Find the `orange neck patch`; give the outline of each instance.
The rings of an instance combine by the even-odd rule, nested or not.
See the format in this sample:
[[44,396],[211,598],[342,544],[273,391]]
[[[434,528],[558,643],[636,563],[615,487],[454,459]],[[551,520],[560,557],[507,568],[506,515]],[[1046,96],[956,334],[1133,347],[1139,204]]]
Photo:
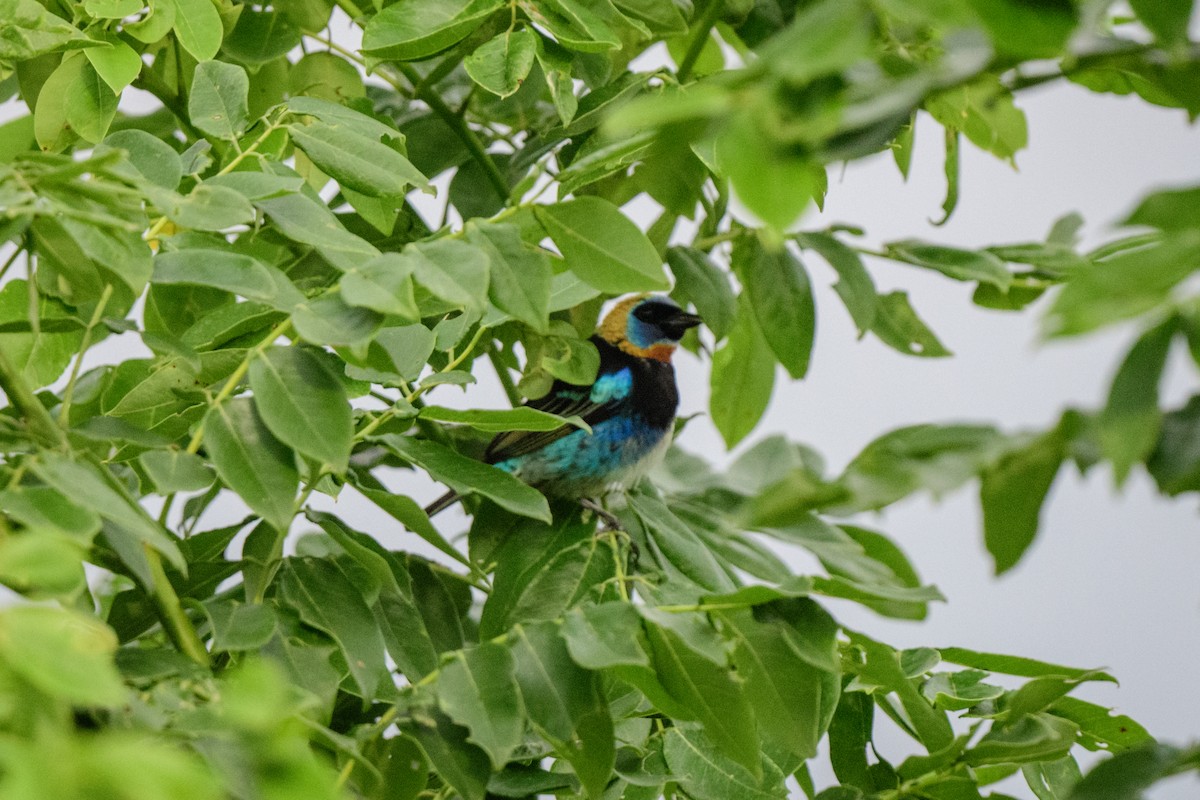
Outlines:
[[675,351],[675,346],[667,344],[658,344],[654,345],[649,348],[640,348],[634,345],[625,338],[616,343],[616,346],[624,352],[639,357],[653,359],[670,364],[672,356]]

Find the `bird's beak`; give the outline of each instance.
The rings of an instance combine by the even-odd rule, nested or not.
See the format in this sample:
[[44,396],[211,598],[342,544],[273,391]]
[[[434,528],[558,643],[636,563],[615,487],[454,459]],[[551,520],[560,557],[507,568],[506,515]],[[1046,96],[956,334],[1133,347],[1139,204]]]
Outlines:
[[687,330],[698,325],[703,321],[699,316],[682,311],[659,323],[659,327],[668,335],[675,339],[681,339]]

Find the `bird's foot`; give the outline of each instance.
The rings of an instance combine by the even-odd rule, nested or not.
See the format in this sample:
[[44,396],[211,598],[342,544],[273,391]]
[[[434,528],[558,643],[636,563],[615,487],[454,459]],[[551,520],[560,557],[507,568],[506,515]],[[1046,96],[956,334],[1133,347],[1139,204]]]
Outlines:
[[620,520],[601,506],[597,501],[588,498],[584,498],[579,501],[582,507],[591,511],[603,522],[602,527],[597,531],[597,535],[610,532],[622,534],[628,543],[629,549],[629,565],[631,569],[636,567],[640,556],[639,548],[632,538],[624,528]]
[[582,498],[579,502],[582,507],[593,512],[603,523],[602,532],[607,531],[623,531],[624,529],[619,519],[604,508],[596,501],[589,498]]

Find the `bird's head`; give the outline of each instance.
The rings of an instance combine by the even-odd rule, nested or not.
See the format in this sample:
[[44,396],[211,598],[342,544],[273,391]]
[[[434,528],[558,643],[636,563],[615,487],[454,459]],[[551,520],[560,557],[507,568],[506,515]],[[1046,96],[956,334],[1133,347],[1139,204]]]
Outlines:
[[669,361],[678,343],[689,329],[701,323],[700,317],[683,311],[675,302],[665,295],[641,294],[622,300],[606,315],[599,329],[599,336],[625,352],[638,357]]

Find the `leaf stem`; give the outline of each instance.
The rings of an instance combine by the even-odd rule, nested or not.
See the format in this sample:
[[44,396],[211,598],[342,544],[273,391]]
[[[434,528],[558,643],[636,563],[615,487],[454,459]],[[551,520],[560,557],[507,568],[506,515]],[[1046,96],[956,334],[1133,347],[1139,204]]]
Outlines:
[[746,229],[738,227],[730,230],[705,237],[697,239],[692,243],[692,247],[704,250],[709,250],[719,244],[737,240],[746,234]]
[[628,589],[626,585],[625,563],[622,557],[617,535],[615,530],[610,529],[607,536],[610,546],[613,552],[614,560],[615,577],[619,593],[623,601],[630,602],[630,597]]
[[508,400],[513,407],[519,406],[522,403],[521,396],[514,383],[507,367],[501,363],[500,356],[498,349],[493,345],[489,350],[488,355]]
[[723,8],[724,0],[711,0],[698,22],[676,73],[677,80],[682,84],[689,77],[709,37],[711,29],[716,22]]
[[[263,133],[248,146],[244,150],[240,150],[232,160],[216,173],[214,177],[219,177],[230,173],[248,157],[256,153],[258,149],[274,131],[282,127],[279,122],[282,117],[282,113],[277,119],[269,123]],[[145,241],[152,242],[156,240],[161,232],[171,222],[164,214],[157,219],[143,237]]]
[[111,297],[113,288],[111,283],[106,283],[103,291],[86,329],[62,397],[61,405],[58,417],[58,424],[65,428],[68,424],[70,407],[77,380],[85,354],[90,347],[93,331],[98,324]]
[[[265,348],[282,336],[286,335],[292,326],[290,316],[274,328],[255,346],[246,355],[211,402],[210,407],[214,407],[218,405],[230,396],[247,373],[251,363]],[[194,454],[198,451],[203,437],[204,424],[202,419],[198,424],[195,432],[185,451]]]
[[16,247],[13,252],[0,268],[0,280],[2,280],[4,276],[16,261],[19,256],[26,250],[21,247]]
[[[446,123],[467,148],[471,156],[480,166],[501,200],[507,200],[510,191],[508,183],[494,161],[487,153],[480,139],[461,116],[448,106],[437,92],[423,84],[422,76],[411,66],[402,62],[394,65],[412,86],[415,95]],[[398,83],[385,72],[380,71],[378,75],[398,90],[402,90]]]
[[15,368],[2,349],[0,349],[0,387],[13,405],[25,419],[30,434],[43,445],[67,451],[69,445],[65,432],[57,423],[26,383],[24,375]]
[[159,553],[147,544],[144,549],[152,580],[148,588],[151,598],[160,619],[170,639],[182,653],[205,668],[210,666],[209,654],[183,609],[178,597],[165,572]]

